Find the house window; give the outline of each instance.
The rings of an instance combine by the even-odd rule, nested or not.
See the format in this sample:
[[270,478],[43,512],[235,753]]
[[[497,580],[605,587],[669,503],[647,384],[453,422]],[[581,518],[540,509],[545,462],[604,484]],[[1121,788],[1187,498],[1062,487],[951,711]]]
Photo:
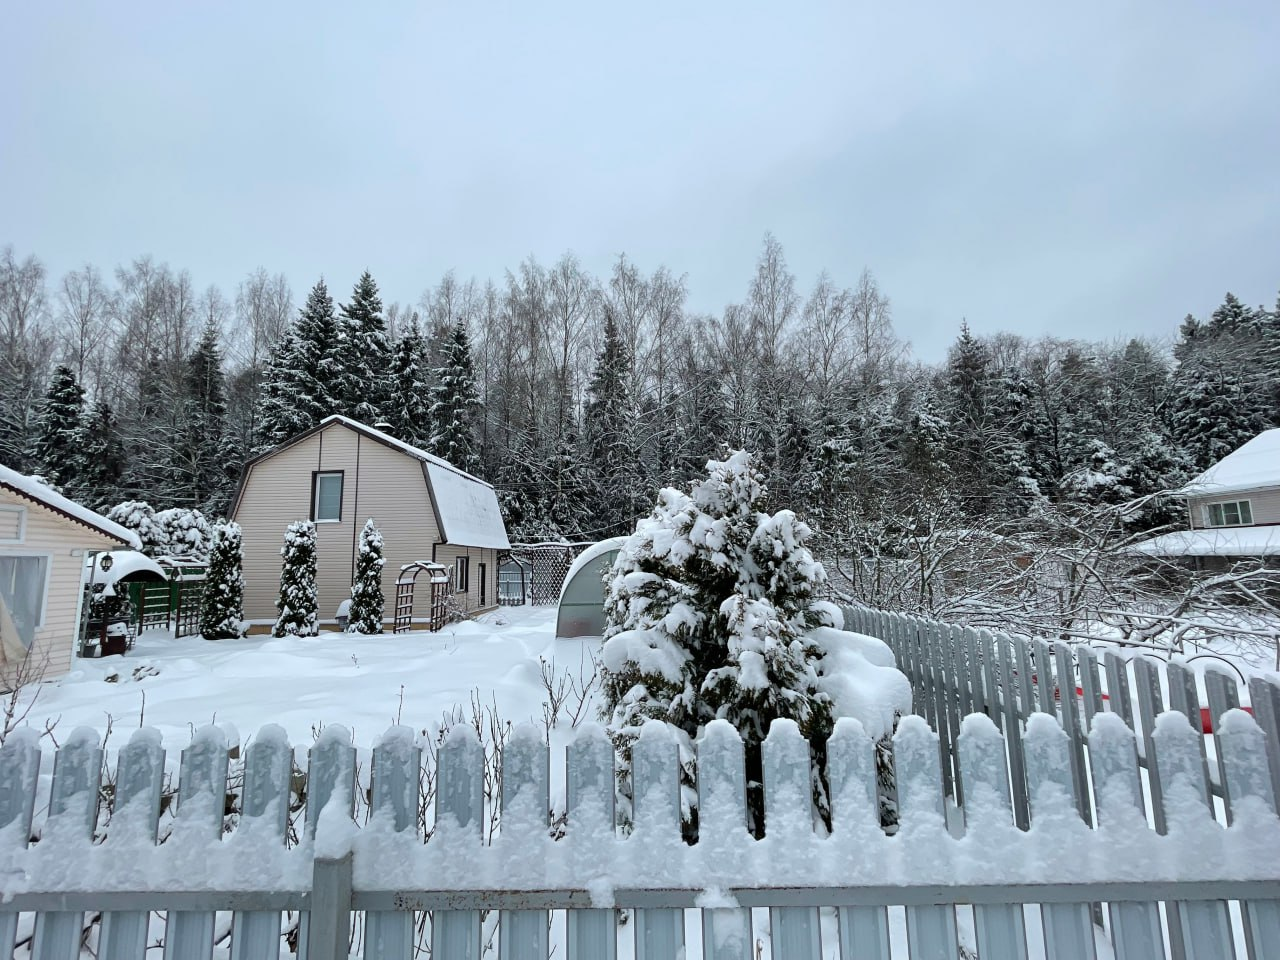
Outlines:
[[454,587],[456,592],[463,593],[467,592],[469,585],[469,557],[461,556],[455,559],[454,582]]
[[1250,500],[1237,501],[1209,504],[1205,506],[1205,517],[1207,525],[1213,527],[1249,525],[1253,523]]
[[335,522],[341,520],[341,512],[343,488],[343,471],[319,472],[313,474],[313,492],[312,519],[317,522]]
[[19,506],[0,506],[0,543],[7,543],[11,544],[22,543],[24,538],[25,518],[25,509]]
[[24,556],[0,555],[0,633],[8,632],[11,624],[23,646],[30,650],[35,638],[35,632],[44,623],[49,563],[48,556]]

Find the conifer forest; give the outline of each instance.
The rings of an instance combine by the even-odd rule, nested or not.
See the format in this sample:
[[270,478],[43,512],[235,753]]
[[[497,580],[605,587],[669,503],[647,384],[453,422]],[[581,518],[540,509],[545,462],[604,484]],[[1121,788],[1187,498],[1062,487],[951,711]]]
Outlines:
[[[769,508],[791,508],[815,530],[815,553],[847,581],[867,580],[870,559],[903,557],[952,531],[988,530],[992,538],[1062,532],[1105,515],[1113,539],[1185,522],[1185,505],[1160,497],[1267,427],[1280,425],[1280,305],[1247,305],[1228,293],[1210,316],[1169,317],[1168,338],[1106,341],[974,335],[959,317],[945,363],[922,364],[894,330],[892,296],[872,275],[795,277],[780,243],[769,234],[754,265],[744,264],[742,298],[714,316],[687,310],[687,278],[674,266],[649,270],[620,255],[608,276],[591,276],[570,253],[549,265],[529,259],[496,278],[466,281],[448,272],[413,304],[383,303],[375,275],[299,279],[258,269],[231,290],[200,288],[187,269],[147,256],[113,267],[89,265],[60,277],[48,274],[37,253],[0,249],[0,463],[43,478],[100,511],[129,499],[223,515],[245,460],[336,413],[382,428],[487,480],[498,488],[512,541],[591,540],[630,532],[662,486],[686,484],[725,450],[752,450],[767,480]],[[937,607],[918,573],[879,600],[889,606]],[[881,567],[867,590],[886,592]]]

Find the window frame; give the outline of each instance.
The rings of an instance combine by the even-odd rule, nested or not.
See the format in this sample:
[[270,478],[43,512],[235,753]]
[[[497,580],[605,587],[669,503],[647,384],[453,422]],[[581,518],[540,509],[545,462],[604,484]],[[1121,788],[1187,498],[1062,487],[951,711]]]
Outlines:
[[454,593],[468,593],[469,587],[469,556],[464,555],[455,557],[454,562]]
[[25,543],[25,539],[27,516],[27,511],[25,507],[17,504],[0,504],[0,514],[6,514],[13,513],[17,515],[17,535],[16,540],[0,536],[0,545],[20,545]]
[[[345,470],[318,470],[312,472],[312,482],[310,520],[314,523],[342,523],[343,498],[345,491]],[[338,516],[334,518],[319,518],[319,497],[322,478],[332,477],[337,476],[340,484],[338,502]]]
[[47,627],[49,592],[52,578],[53,554],[46,551],[20,550],[0,550],[0,559],[34,559],[43,561],[43,581],[41,585],[38,614],[33,627],[32,643],[28,650],[34,649],[38,639],[34,634]]
[[[1249,526],[1253,526],[1253,519],[1251,503],[1250,499],[1235,500],[1207,503],[1203,505],[1203,516],[1206,528],[1225,528]],[[1234,509],[1236,520],[1232,522],[1228,520],[1227,511],[1229,507]],[[1215,522],[1215,509],[1219,519]]]

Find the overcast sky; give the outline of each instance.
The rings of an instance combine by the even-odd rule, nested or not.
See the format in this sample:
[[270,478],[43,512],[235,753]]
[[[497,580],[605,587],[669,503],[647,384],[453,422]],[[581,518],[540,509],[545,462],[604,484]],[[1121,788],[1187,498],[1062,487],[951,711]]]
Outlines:
[[0,243],[43,258],[55,276],[88,260],[105,270],[146,252],[228,292],[256,265],[287,273],[298,300],[321,273],[342,298],[367,265],[388,301],[412,302],[446,270],[496,280],[530,254],[547,264],[569,249],[600,276],[622,251],[648,271],[662,264],[688,276],[691,310],[716,311],[743,297],[766,230],[776,234],[805,292],[823,267],[848,286],[868,266],[892,300],[896,325],[924,360],[940,359],[964,316],[975,331],[1088,337],[1173,334],[1185,313],[1207,314],[1230,289],[1250,304],[1274,303],[1280,283],[1280,2],[944,3],[426,3],[46,3],[8,3],[0,22]]

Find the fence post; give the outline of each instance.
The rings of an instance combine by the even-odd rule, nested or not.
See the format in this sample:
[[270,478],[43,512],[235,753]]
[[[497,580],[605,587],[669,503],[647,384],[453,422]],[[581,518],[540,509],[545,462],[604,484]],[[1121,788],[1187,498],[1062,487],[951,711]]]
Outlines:
[[[387,840],[408,855],[421,842],[416,832],[420,793],[421,749],[416,745],[413,728],[393,724],[374,746],[371,773],[371,808],[368,829],[380,830],[393,835]],[[365,960],[398,960],[412,955],[415,917],[414,910],[397,911],[370,911],[365,915]]]
[[[164,752],[158,732],[150,729],[141,729],[134,732],[118,758],[115,791],[115,808],[105,844],[109,847],[118,843],[125,854],[135,845],[154,845],[156,840],[164,767]],[[146,949],[149,918],[147,911],[115,911],[102,914],[99,955],[114,958],[144,958]]]
[[[532,723],[525,722],[516,727],[503,750],[500,788],[502,817],[500,843],[514,850],[524,843],[547,842],[549,819],[549,752],[540,732]],[[546,960],[548,953],[548,914],[542,910],[502,910],[499,915],[499,960]]]
[[1265,678],[1255,677],[1249,681],[1249,687],[1255,720],[1265,735],[1265,746],[1269,764],[1272,792],[1272,796],[1280,796],[1280,687]]
[[[1061,705],[1062,727],[1066,734],[1069,742],[1070,767],[1078,812],[1085,823],[1092,826],[1092,814],[1088,792],[1088,784],[1081,724],[1071,648],[1066,643],[1059,643],[1055,649],[1057,663],[1058,687],[1061,692]],[[1028,767],[1028,785],[1035,780]]]
[[[652,720],[645,723],[632,749],[632,775],[635,829],[628,842],[672,856],[683,845],[680,835],[679,758],[678,747],[669,729],[660,721]],[[635,957],[639,960],[674,960],[683,955],[685,947],[683,913],[680,909],[647,908],[635,910]]]
[[994,640],[1000,651],[1001,663],[1001,681],[1004,721],[1004,734],[1008,750],[1010,775],[1014,788],[1012,797],[1015,823],[1021,831],[1029,828],[1030,818],[1029,806],[1027,798],[1025,762],[1022,744],[1022,727],[1014,687],[1011,647],[1016,641],[1004,634],[998,634]]
[[[461,857],[474,850],[483,839],[484,805],[484,749],[475,730],[462,723],[451,729],[438,753],[435,832],[432,840],[449,846]],[[432,916],[431,957],[479,957],[481,948],[481,916],[479,910],[436,910]]]
[[[615,815],[614,747],[602,728],[594,724],[583,724],[566,750],[566,791],[568,822],[567,837],[582,876],[588,876],[593,868],[599,870],[598,849],[614,840]],[[617,940],[613,909],[601,908],[568,910],[567,925],[567,960],[615,960]]]
[[[33,732],[20,728],[12,731],[0,749],[0,836],[8,832],[19,849],[26,849],[29,839],[41,759],[37,736]],[[13,956],[18,918],[18,913],[0,913],[0,956]]]
[[[775,719],[762,746],[763,760],[766,835],[786,844],[789,839],[801,844],[812,838],[811,805],[811,774],[809,744],[801,735],[795,721]],[[814,907],[775,907],[770,909],[772,954],[776,956],[806,960],[820,960],[821,951],[818,908]]]
[[[730,872],[742,863],[742,852],[750,839],[746,825],[744,752],[741,737],[728,721],[721,719],[708,724],[698,745],[697,780],[699,819],[698,847],[705,849],[708,856]],[[751,960],[753,952],[750,910],[730,907],[702,909],[703,955],[706,960]]]

